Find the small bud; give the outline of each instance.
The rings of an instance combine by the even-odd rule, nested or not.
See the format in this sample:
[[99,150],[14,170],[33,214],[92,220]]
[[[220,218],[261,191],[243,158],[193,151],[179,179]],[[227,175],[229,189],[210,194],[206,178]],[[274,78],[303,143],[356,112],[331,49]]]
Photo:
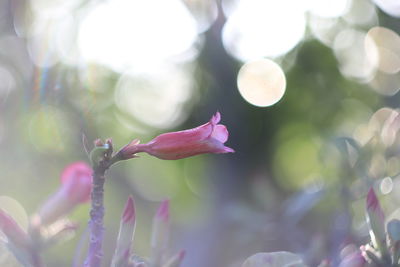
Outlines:
[[152,253],[152,265],[160,266],[162,260],[165,255],[168,243],[170,227],[169,224],[169,201],[165,199],[161,204],[153,220],[153,226],[151,243]]
[[136,216],[135,212],[134,201],[132,197],[133,196],[129,196],[128,200],[125,206],[122,218],[122,222],[125,224],[134,224],[135,222],[135,216]]
[[35,225],[49,225],[59,218],[69,213],[80,204],[89,201],[92,185],[92,169],[84,162],[76,162],[67,166],[64,170],[61,176],[61,185],[58,191],[45,202],[41,207],[38,212],[33,218],[35,218]]
[[120,228],[118,236],[116,248],[112,261],[112,267],[120,267],[128,265],[130,254],[130,250],[134,234],[135,228],[136,223],[135,222],[136,215],[135,214],[135,210],[134,201],[132,197],[133,196],[129,196],[124,209],[120,224]]

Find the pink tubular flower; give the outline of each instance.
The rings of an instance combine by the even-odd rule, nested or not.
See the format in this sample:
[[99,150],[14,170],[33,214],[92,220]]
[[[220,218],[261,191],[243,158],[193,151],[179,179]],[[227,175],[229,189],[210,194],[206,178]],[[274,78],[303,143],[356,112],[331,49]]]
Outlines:
[[46,225],[50,224],[56,220],[72,211],[76,206],[89,200],[92,186],[92,168],[84,162],[76,162],[67,166],[64,170],[61,176],[61,186],[58,191],[43,204],[33,222],[34,223],[42,225]]
[[226,127],[219,123],[221,116],[218,111],[210,120],[209,122],[198,127],[182,131],[161,134],[146,144],[138,144],[138,140],[135,140],[123,148],[120,152],[121,157],[124,159],[134,158],[136,153],[141,152],[145,152],[160,159],[173,160],[184,158],[207,153],[227,153],[234,152],[234,150],[224,145],[228,138],[229,133]]

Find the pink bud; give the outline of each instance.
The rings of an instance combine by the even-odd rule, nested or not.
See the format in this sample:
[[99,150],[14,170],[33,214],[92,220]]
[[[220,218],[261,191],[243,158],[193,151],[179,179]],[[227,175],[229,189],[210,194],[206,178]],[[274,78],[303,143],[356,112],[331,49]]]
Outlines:
[[134,223],[135,221],[135,210],[134,201],[132,197],[133,196],[129,196],[128,200],[125,206],[122,218],[123,223]]
[[73,202],[77,204],[82,203],[89,201],[92,185],[92,170],[90,166],[84,162],[76,162],[67,166],[64,170],[61,176],[62,189],[66,191],[69,201]]
[[61,188],[43,204],[38,213],[34,218],[42,225],[46,225],[51,223],[72,211],[76,206],[89,200],[92,186],[92,168],[84,162],[76,162],[67,166],[62,173],[61,178]]
[[163,221],[168,221],[169,219],[169,200],[164,200],[159,207],[159,208],[156,214],[156,218]]
[[152,264],[158,267],[161,263],[161,261],[165,256],[168,245],[170,228],[169,221],[169,202],[170,201],[166,200],[161,203],[157,212],[153,220],[153,225],[151,242],[152,254]]
[[234,150],[224,145],[228,138],[229,134],[227,128],[223,125],[218,123],[221,118],[219,111],[209,120],[211,121],[196,128],[181,131],[162,134],[158,136],[148,143],[146,144],[139,144],[133,142],[122,149],[120,152],[124,159],[130,158],[137,153],[141,152],[145,152],[161,159],[170,160],[174,160],[207,153],[227,153],[234,152]]
[[117,240],[116,248],[114,254],[112,261],[112,267],[127,266],[130,255],[130,250],[135,230],[135,216],[136,218],[135,212],[134,201],[132,197],[133,196],[129,196],[124,209],[120,224],[120,228]]
[[26,249],[28,248],[30,243],[30,239],[27,233],[16,223],[12,217],[2,210],[0,208],[0,229],[4,234],[7,238],[9,242],[13,243],[16,247],[20,249],[22,248]]

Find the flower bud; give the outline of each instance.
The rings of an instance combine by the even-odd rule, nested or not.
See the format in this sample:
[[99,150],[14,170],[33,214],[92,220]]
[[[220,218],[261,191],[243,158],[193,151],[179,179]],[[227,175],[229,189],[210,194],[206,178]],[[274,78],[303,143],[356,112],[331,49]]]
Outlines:
[[38,212],[33,218],[34,224],[47,225],[52,223],[62,216],[66,215],[72,211],[78,205],[89,201],[92,185],[92,169],[84,162],[76,162],[67,166],[64,170],[61,176],[61,185],[58,191],[45,202],[41,207]]
[[165,133],[158,136],[146,144],[138,144],[136,139],[119,151],[122,159],[128,159],[133,157],[136,153],[145,152],[160,159],[171,160],[180,159],[206,153],[227,153],[234,152],[234,150],[224,145],[228,138],[229,133],[227,129],[224,125],[218,124],[221,118],[219,111],[209,120],[211,121],[196,128],[175,132]]
[[152,256],[152,263],[156,266],[160,266],[162,260],[165,255],[166,250],[168,243],[170,227],[169,222],[169,201],[165,199],[161,204],[153,220],[153,225],[151,242]]
[[134,201],[131,195],[127,200],[121,220],[120,224],[120,228],[117,241],[116,249],[113,257],[111,266],[116,267],[125,266],[129,263],[130,250],[135,229],[136,222],[135,217],[136,217],[135,212]]

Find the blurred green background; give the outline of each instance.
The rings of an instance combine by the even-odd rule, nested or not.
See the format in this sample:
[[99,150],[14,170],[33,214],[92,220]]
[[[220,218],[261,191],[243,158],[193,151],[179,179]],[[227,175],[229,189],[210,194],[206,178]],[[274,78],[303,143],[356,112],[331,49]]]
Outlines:
[[[218,110],[231,135],[226,145],[236,150],[234,154],[204,155],[177,161],[163,161],[146,155],[117,165],[109,173],[106,185],[106,227],[105,258],[109,261],[113,251],[123,205],[130,193],[135,197],[138,216],[134,249],[140,255],[149,255],[150,223],[160,201],[167,198],[171,199],[172,217],[171,253],[185,247],[188,253],[182,267],[239,266],[249,255],[263,251],[286,250],[302,254],[312,266],[327,257],[337,262],[341,247],[352,242],[359,245],[367,236],[364,220],[364,196],[367,184],[378,186],[389,211],[393,212],[400,201],[398,173],[400,162],[395,148],[372,149],[357,171],[346,165],[346,159],[340,148],[344,145],[351,161],[351,151],[367,144],[389,117],[396,113],[400,76],[399,4],[391,1],[376,1],[380,7],[367,0],[308,1],[230,0],[219,1],[207,0],[77,0],[67,1],[51,0],[6,0],[0,2],[0,205],[9,208],[24,226],[27,221],[25,213],[13,200],[19,201],[29,216],[59,185],[59,176],[64,166],[76,160],[88,161],[83,143],[90,148],[96,138],[112,138],[117,149],[137,137],[144,143],[163,132],[192,128],[204,123]],[[87,226],[89,205],[83,205],[70,216],[82,226],[74,238],[51,249],[45,254],[50,266],[70,266],[77,244]],[[239,92],[237,85],[239,69],[263,58],[277,63],[257,73],[248,73]],[[255,98],[246,95],[255,85],[260,92]],[[284,84],[278,87],[268,77],[279,77]],[[272,97],[276,91],[278,95],[285,90],[283,97]],[[8,260],[5,251],[1,259]]]

